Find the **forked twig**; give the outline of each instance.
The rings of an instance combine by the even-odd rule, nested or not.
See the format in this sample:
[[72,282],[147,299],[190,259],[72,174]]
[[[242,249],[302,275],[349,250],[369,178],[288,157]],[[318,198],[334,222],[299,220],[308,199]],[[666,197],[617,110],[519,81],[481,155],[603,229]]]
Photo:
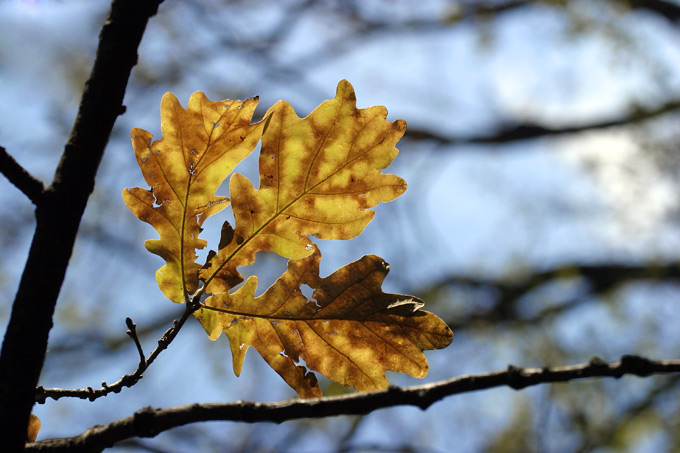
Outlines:
[[175,338],[186,321],[193,313],[196,309],[194,304],[188,303],[181,318],[173,321],[173,326],[167,329],[158,341],[157,345],[148,358],[146,357],[136,332],[136,325],[130,318],[126,318],[126,324],[128,328],[126,332],[134,342],[140,358],[137,368],[133,373],[126,374],[113,384],[109,385],[104,381],[101,385],[101,388],[95,389],[89,387],[82,389],[73,389],[45,388],[41,386],[36,388],[35,399],[37,403],[44,404],[48,397],[57,400],[64,397],[73,397],[92,401],[105,396],[111,393],[118,393],[125,387],[132,387],[142,378],[145,371],[168,346]]
[[265,422],[280,423],[284,421],[306,418],[317,418],[341,415],[364,415],[380,409],[402,405],[416,406],[424,410],[434,403],[452,395],[505,386],[517,390],[540,384],[595,378],[609,377],[618,379],[627,374],[643,377],[667,373],[680,373],[680,360],[651,360],[641,356],[625,355],[617,362],[608,362],[596,357],[585,363],[565,367],[524,368],[510,365],[507,369],[473,375],[465,375],[429,384],[402,388],[392,386],[385,390],[366,393],[351,393],[346,395],[271,403],[248,402],[193,404],[163,409],[144,408],[127,417],[102,426],[96,426],[75,437],[60,439],[52,439],[26,445],[26,451],[72,451],[76,449],[98,450],[109,447],[120,441],[134,437],[153,437],[162,432],[187,424],[208,421],[233,421],[250,423]]

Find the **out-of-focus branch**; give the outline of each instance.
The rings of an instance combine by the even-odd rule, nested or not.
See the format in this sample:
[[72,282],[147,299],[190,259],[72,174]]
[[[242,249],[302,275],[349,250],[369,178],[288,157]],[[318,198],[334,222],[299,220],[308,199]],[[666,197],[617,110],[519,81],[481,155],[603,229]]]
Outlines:
[[[478,2],[473,0],[468,2],[464,2],[458,13],[461,19],[482,16],[490,17],[525,6],[539,4],[550,6],[552,3],[558,7],[567,2],[552,2],[544,0],[510,0],[503,2]],[[644,10],[658,15],[672,22],[678,22],[680,19],[680,5],[667,0],[613,0],[633,10]]]
[[[660,263],[634,265],[611,263],[580,265],[566,264],[509,279],[500,279],[461,275],[451,275],[436,282],[428,287],[415,292],[425,300],[433,298],[429,295],[446,288],[468,288],[476,290],[488,290],[495,301],[476,313],[471,314],[462,319],[460,329],[477,320],[488,322],[500,322],[519,319],[518,304],[521,298],[546,284],[564,279],[582,279],[587,286],[588,294],[595,295],[606,293],[628,283],[642,281],[680,282],[680,262]],[[548,316],[556,315],[575,305],[581,300],[588,300],[584,297],[553,306],[546,307],[538,314],[532,317],[523,316],[523,320],[529,323],[534,323]],[[456,330],[457,323],[448,319],[449,326]]]
[[498,280],[490,278],[454,275],[443,279],[433,284],[428,291],[450,285],[463,285],[479,287],[490,286],[496,287],[505,292],[511,297],[524,294],[550,281],[562,278],[574,278],[578,277],[587,279],[593,287],[593,291],[598,292],[611,289],[614,285],[620,285],[635,280],[680,280],[680,262],[669,262],[663,264],[635,265],[608,263],[579,265],[575,264],[567,264],[544,270],[533,272],[523,277],[519,277],[513,280]]
[[625,4],[629,4],[631,9],[643,9],[659,15],[672,22],[676,22],[680,21],[680,5],[664,0],[618,0]]
[[447,145],[482,144],[500,144],[545,137],[552,137],[609,128],[634,125],[670,113],[680,111],[680,100],[674,100],[650,109],[637,108],[625,116],[609,120],[556,128],[528,122],[514,125],[508,125],[498,128],[493,134],[477,136],[463,136],[443,135],[433,131],[412,128],[408,128],[404,137],[415,140],[425,140]]
[[[569,411],[569,417],[575,430],[588,433],[587,439],[582,439],[580,445],[574,445],[573,452],[591,452],[594,444],[600,449],[605,450],[609,447],[614,451],[621,445],[616,445],[620,439],[617,435],[623,426],[629,426],[638,417],[643,416],[646,411],[653,410],[655,403],[663,401],[672,401],[676,399],[678,385],[680,381],[680,375],[673,375],[652,387],[642,399],[625,408],[619,408],[614,415],[615,422],[593,427],[580,411]],[[668,422],[673,423],[669,418]]]
[[8,153],[4,147],[0,147],[0,172],[14,185],[22,192],[36,205],[37,205],[44,192],[44,187],[42,182],[34,177],[25,169]]
[[192,423],[208,421],[269,422],[279,423],[290,420],[306,418],[318,418],[341,415],[362,415],[384,408],[402,405],[411,405],[424,409],[450,395],[506,386],[518,390],[543,383],[564,382],[580,379],[602,377],[619,378],[627,374],[643,377],[664,373],[680,373],[680,360],[653,361],[643,357],[626,355],[620,361],[608,363],[596,357],[587,363],[571,366],[539,369],[510,366],[505,370],[473,375],[466,375],[431,384],[404,388],[391,387],[383,391],[367,393],[357,393],[340,396],[272,403],[242,402],[229,403],[195,404],[165,409],[144,408],[129,417],[101,426],[95,426],[77,437],[47,440],[26,445],[26,451],[88,451],[104,449],[130,437],[152,437],[170,429]]

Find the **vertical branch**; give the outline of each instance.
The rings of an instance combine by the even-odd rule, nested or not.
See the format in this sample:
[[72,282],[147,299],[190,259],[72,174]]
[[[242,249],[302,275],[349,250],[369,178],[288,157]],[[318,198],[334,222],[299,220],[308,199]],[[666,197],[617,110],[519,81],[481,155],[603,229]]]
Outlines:
[[137,50],[149,18],[155,14],[162,0],[113,0],[107,19],[101,31],[94,67],[85,88],[76,119],[51,186],[46,189],[38,201],[36,209],[36,228],[28,257],[12,309],[11,316],[0,353],[0,433],[5,451],[17,451],[22,448],[26,439],[27,425],[34,399],[35,389],[42,367],[56,303],[70,257],[78,228],[89,196],[93,191],[96,173],[115,120],[123,110],[123,98],[131,70],[137,61]]

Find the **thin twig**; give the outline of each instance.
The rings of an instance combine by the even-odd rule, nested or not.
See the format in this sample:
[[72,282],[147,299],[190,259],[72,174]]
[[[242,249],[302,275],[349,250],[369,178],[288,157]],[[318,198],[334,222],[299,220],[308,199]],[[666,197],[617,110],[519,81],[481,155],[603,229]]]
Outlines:
[[318,418],[341,415],[364,415],[379,409],[402,405],[412,405],[424,410],[434,403],[451,395],[505,386],[518,390],[543,383],[567,382],[572,380],[601,377],[619,378],[627,374],[643,377],[664,373],[680,373],[680,360],[669,360],[655,361],[639,356],[625,355],[620,361],[608,363],[596,357],[587,363],[565,367],[523,368],[510,365],[506,370],[472,375],[466,375],[430,384],[403,388],[393,386],[383,391],[350,394],[339,396],[269,403],[249,402],[194,404],[165,409],[144,408],[127,417],[103,426],[96,426],[75,437],[42,441],[26,445],[26,451],[97,451],[112,446],[117,442],[134,437],[153,437],[162,432],[191,423],[210,421],[267,422],[279,423],[290,420],[306,418]]
[[42,197],[44,190],[44,186],[42,182],[33,176],[24,168],[7,152],[5,148],[0,146],[0,172],[14,185],[22,192],[37,206]]
[[142,369],[145,370],[148,366],[140,341],[137,335],[136,329],[136,325],[130,317],[126,317],[126,324],[128,328],[126,334],[132,338],[137,348],[140,358],[138,369]]
[[139,363],[137,369],[132,373],[126,374],[113,384],[109,385],[103,381],[101,388],[97,389],[90,387],[83,389],[74,389],[46,388],[40,386],[36,388],[35,401],[40,404],[44,404],[47,398],[51,398],[55,400],[65,397],[73,397],[92,401],[105,396],[111,393],[118,393],[125,387],[132,387],[142,378],[145,371],[155,360],[162,351],[166,349],[175,338],[188,318],[192,315],[195,310],[195,305],[187,302],[185,310],[181,318],[173,321],[173,326],[167,329],[158,341],[158,345],[146,359],[140,342],[136,333],[136,325],[130,318],[126,318],[126,324],[129,330],[126,332],[133,340],[140,357]]

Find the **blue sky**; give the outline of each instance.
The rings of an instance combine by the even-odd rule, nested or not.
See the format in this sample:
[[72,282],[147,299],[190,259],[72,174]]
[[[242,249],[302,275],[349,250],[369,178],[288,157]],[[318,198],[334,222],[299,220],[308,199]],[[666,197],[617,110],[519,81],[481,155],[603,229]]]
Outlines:
[[[262,111],[282,97],[293,104],[301,117],[334,94],[337,82],[346,77],[355,87],[359,106],[387,105],[390,119],[404,118],[410,126],[452,136],[483,131],[505,121],[534,120],[556,127],[616,116],[631,106],[675,97],[680,88],[680,50],[677,31],[651,17],[627,16],[586,7],[577,10],[583,23],[596,16],[611,21],[610,35],[572,32],[565,16],[543,6],[504,15],[487,28],[472,22],[426,32],[394,32],[356,42],[321,59],[304,58],[351,33],[351,24],[335,22],[321,15],[302,16],[279,48],[270,68],[249,53],[230,52],[222,42],[265,32],[280,14],[259,1],[249,10],[215,8],[205,24],[189,4],[166,0],[158,17],[152,19],[140,50],[140,60],[126,97],[127,112],[117,122],[62,293],[53,339],[57,344],[91,329],[111,335],[123,332],[125,315],[142,325],[161,313],[180,313],[180,308],[164,300],[152,276],[161,261],[145,252],[142,243],[156,233],[129,214],[119,195],[124,187],[144,185],[127,138],[131,127],[140,127],[159,135],[159,106],[162,93],[172,90],[184,105],[193,91],[205,91],[211,99],[259,95]],[[644,158],[646,152],[627,132],[609,131],[551,140],[536,140],[503,146],[444,146],[404,141],[398,160],[388,169],[408,180],[410,189],[400,200],[378,207],[376,218],[363,235],[348,244],[322,242],[323,274],[369,253],[381,255],[393,266],[385,287],[390,291],[414,290],[452,271],[494,276],[569,262],[624,260],[635,262],[676,258],[680,238],[668,213],[677,208],[675,181]],[[107,1],[1,2],[0,6],[0,144],[35,176],[50,181],[69,131],[94,52]],[[44,427],[41,436],[76,434],[92,424],[109,422],[147,404],[164,407],[196,401],[279,400],[294,395],[252,350],[240,379],[232,377],[226,339],[211,344],[196,324],[192,326],[165,352],[139,386],[93,403],[61,400],[36,408]],[[356,438],[369,444],[408,439],[411,433],[436,450],[446,451],[455,432],[463,451],[472,451],[506,420],[519,403],[515,392],[500,390],[445,400],[424,413],[415,409],[391,410],[371,415]],[[429,353],[432,381],[467,372],[489,371],[523,359],[516,340],[501,333],[480,339],[462,332],[447,351]],[[16,234],[1,237],[0,314],[6,318],[30,239],[31,205],[5,179],[0,179],[0,219],[27,225]],[[622,328],[616,320],[605,322],[607,307],[596,301],[554,324],[557,340],[569,345],[587,336],[608,360],[641,347],[639,339],[610,341]],[[116,379],[134,368],[137,357],[129,346],[116,354],[117,360],[85,366],[85,371],[75,376],[47,358],[43,386],[82,387]],[[625,316],[654,320],[648,309],[649,293],[644,287],[631,291]],[[441,14],[443,2],[431,1],[417,12],[424,17]],[[298,58],[299,76],[270,75]],[[266,274],[283,269],[283,259],[263,260]],[[633,52],[616,43],[623,29],[631,34]],[[268,436],[284,435],[289,426],[267,426]],[[310,448],[324,441],[317,433],[300,446]],[[377,14],[400,14],[399,8],[385,12],[378,2],[370,2]],[[256,168],[253,162],[236,170],[253,178]],[[222,220],[215,220],[205,233],[214,239]],[[224,428],[226,438],[246,428],[231,424]],[[660,354],[672,354],[675,337],[667,348],[649,349]],[[672,316],[672,291],[663,307]],[[394,376],[394,383],[407,384],[416,380]],[[485,421],[481,428],[473,421],[475,416]],[[101,237],[113,242],[101,246]]]

